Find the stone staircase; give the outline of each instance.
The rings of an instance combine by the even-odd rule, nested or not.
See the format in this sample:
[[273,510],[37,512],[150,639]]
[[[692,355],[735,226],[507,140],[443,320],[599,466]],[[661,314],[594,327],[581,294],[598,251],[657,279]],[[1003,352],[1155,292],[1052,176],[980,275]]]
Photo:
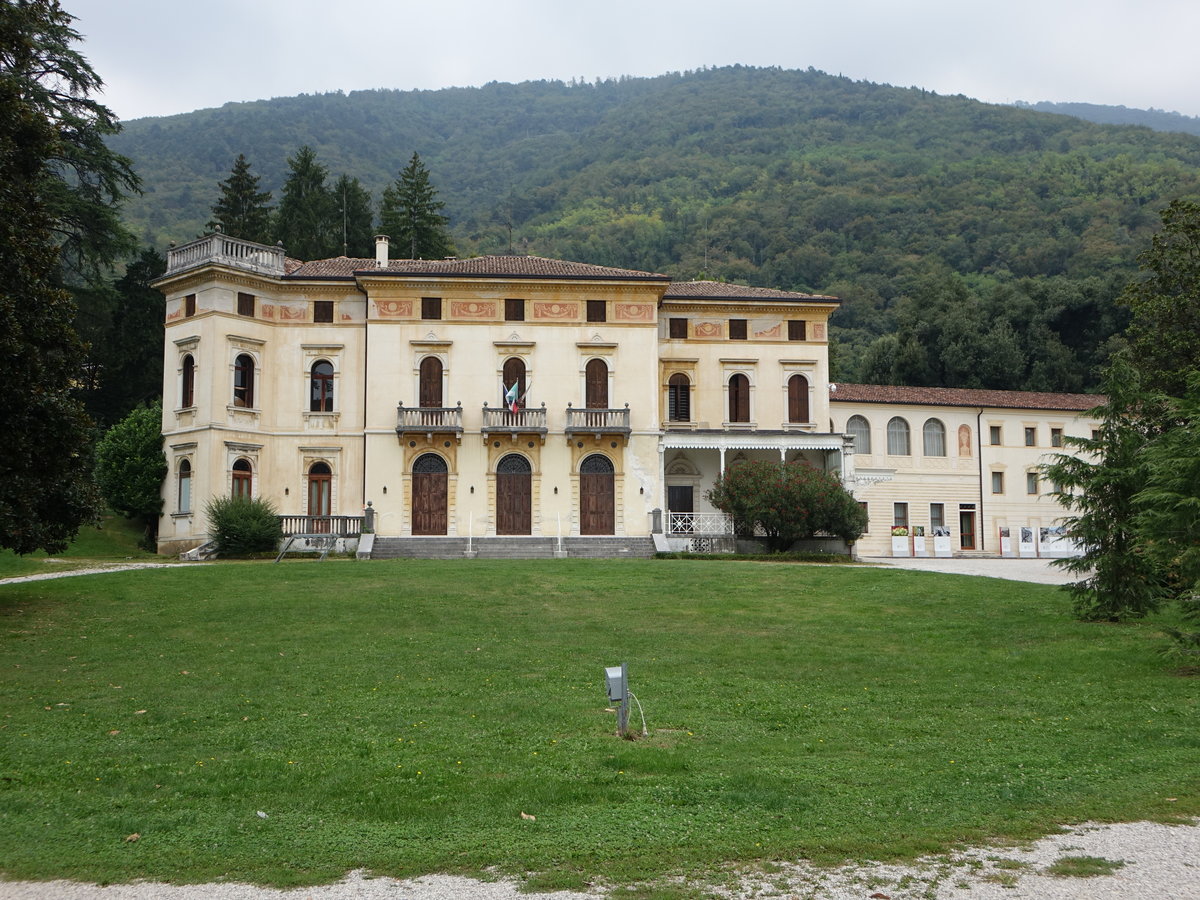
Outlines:
[[[464,559],[468,549],[468,539],[464,537],[384,537],[376,536],[370,559],[420,558],[431,559]],[[562,547],[568,558],[652,558],[656,550],[651,537],[581,536],[563,538]],[[558,548],[558,538],[523,536],[475,537],[469,544],[478,559],[553,559]]]

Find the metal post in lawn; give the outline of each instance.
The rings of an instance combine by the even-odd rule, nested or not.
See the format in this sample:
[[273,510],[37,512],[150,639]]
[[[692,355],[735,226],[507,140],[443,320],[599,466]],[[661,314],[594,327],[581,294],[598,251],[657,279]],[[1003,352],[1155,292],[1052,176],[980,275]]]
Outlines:
[[609,702],[618,704],[616,712],[618,732],[621,737],[628,737],[628,725],[629,695],[626,663],[622,663],[619,667],[606,667],[606,679]]

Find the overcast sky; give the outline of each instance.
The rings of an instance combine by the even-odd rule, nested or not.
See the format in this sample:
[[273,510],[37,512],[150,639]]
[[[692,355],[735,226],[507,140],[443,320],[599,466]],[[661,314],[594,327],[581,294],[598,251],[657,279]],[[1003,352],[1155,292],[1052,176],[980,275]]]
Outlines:
[[1079,101],[1200,114],[1200,2],[1193,0],[783,0],[614,0],[589,6],[562,0],[468,0],[391,2],[384,0],[61,0],[85,39],[82,50],[107,86],[102,100],[123,119],[167,115],[239,101],[331,91],[382,88],[409,90],[531,80],[639,76],[733,64],[817,69],[862,80],[962,94],[989,102]]

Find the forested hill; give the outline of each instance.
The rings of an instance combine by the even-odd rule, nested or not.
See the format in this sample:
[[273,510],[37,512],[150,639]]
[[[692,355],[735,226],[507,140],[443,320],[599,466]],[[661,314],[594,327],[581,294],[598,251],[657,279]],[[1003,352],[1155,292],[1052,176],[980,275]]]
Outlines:
[[804,71],[735,67],[592,83],[533,82],[425,92],[374,91],[275,99],[129,123],[113,144],[134,159],[147,193],[127,208],[130,224],[148,241],[186,240],[200,232],[236,154],[245,152],[264,187],[279,193],[288,154],[309,143],[334,177],[347,172],[377,196],[415,151],[420,153],[445,204],[460,253],[504,252],[512,244],[517,250],[599,264],[841,295],[846,301],[837,321],[839,377],[900,383],[1072,390],[1088,387],[1105,341],[1122,323],[1111,302],[1159,223],[1158,211],[1174,197],[1200,198],[1200,138],[1118,126]]
[[1076,102],[1057,102],[1042,101],[1035,103],[1016,102],[1016,106],[1040,111],[1075,116],[1095,123],[1126,125],[1138,125],[1165,132],[1179,132],[1200,136],[1200,117],[1186,116],[1180,113],[1156,109],[1144,109]]

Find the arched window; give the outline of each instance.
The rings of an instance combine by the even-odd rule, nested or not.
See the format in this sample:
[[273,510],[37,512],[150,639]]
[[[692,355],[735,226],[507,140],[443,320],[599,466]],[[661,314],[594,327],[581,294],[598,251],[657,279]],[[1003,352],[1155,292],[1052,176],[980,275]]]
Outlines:
[[502,373],[503,386],[506,393],[515,383],[517,386],[516,395],[519,408],[524,408],[525,404],[526,384],[526,369],[524,361],[518,357],[511,357],[504,362]]
[[788,381],[788,423],[808,423],[810,419],[809,396],[809,386],[807,378],[800,374],[793,374]]
[[587,409],[607,409],[609,405],[608,390],[608,367],[602,359],[593,359],[588,361],[585,368],[585,404]]
[[924,423],[923,430],[923,452],[926,457],[946,457],[945,425],[939,420],[931,418]]
[[872,454],[870,425],[864,416],[854,415],[847,421],[845,433],[852,437],[856,453],[867,454]]
[[327,463],[318,461],[311,465],[308,474],[308,516],[313,517],[323,517],[324,521],[313,522],[312,527],[315,532],[327,532],[329,528],[328,518],[331,514],[331,503],[332,471]]
[[192,469],[190,461],[186,458],[179,461],[178,472],[177,513],[191,513],[191,495]]
[[677,373],[670,376],[668,384],[668,420],[673,421],[687,422],[691,420],[690,412],[690,382],[687,376],[681,373]]
[[332,412],[334,408],[334,369],[331,363],[325,360],[319,360],[313,364],[311,371],[310,388],[310,412]]
[[231,496],[235,498],[243,497],[248,499],[252,497],[252,486],[253,472],[250,461],[244,458],[240,458],[234,462],[232,469],[232,479]]
[[887,424],[887,451],[888,455],[905,456],[911,455],[910,438],[910,429],[906,420],[900,417],[894,417]]
[[247,354],[241,354],[235,359],[234,380],[234,407],[254,408],[254,399],[255,367],[253,358]]
[[185,354],[182,361],[182,371],[180,405],[184,409],[194,406],[195,362],[192,354]]
[[739,423],[750,423],[749,380],[744,374],[736,373],[730,377],[728,385],[728,405],[729,421]]
[[439,408],[443,406],[443,365],[440,359],[434,356],[428,356],[421,360],[419,371],[419,396],[418,400],[420,408]]

